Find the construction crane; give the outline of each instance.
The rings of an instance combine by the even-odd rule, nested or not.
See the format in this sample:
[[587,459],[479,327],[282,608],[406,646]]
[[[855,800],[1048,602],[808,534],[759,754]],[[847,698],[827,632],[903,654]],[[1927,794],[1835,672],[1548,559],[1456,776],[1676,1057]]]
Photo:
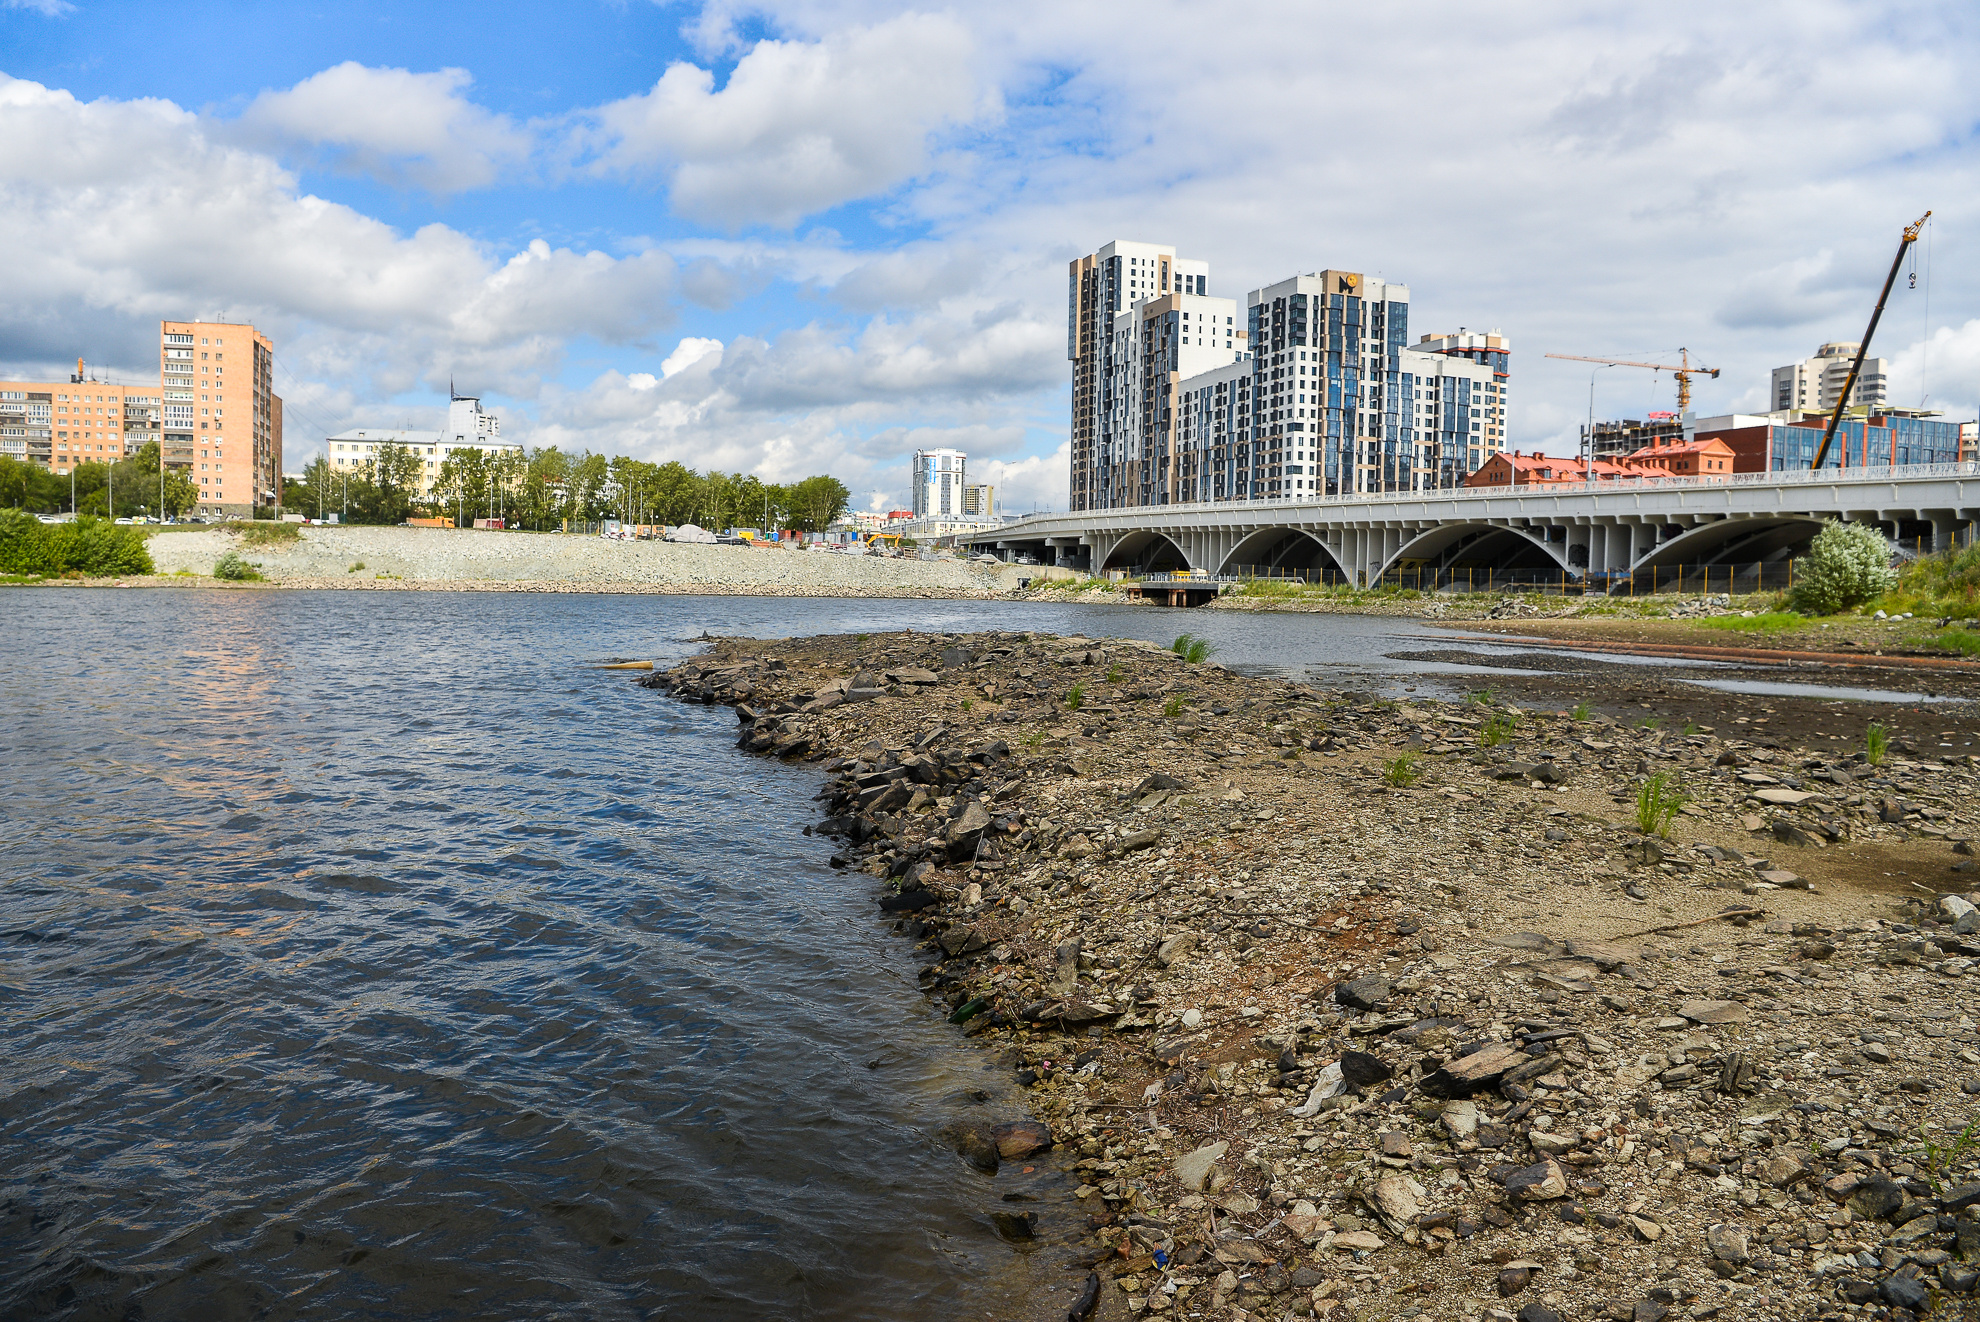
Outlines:
[[1694,375],[1705,375],[1715,379],[1719,377],[1720,370],[1689,364],[1688,349],[1680,348],[1680,365],[1672,365],[1597,357],[1551,353],[1543,355],[1548,358],[1598,363],[1606,365],[1635,367],[1659,371],[1670,371],[1675,377],[1678,388],[1678,412],[1680,417],[1690,409],[1691,379]]
[[1846,380],[1840,391],[1832,414],[1811,466],[1811,472],[1822,467],[1829,447],[1843,416],[1892,286],[1908,249],[1917,240],[1924,225],[1933,212],[1929,210],[1915,222],[1904,229],[1899,247]]

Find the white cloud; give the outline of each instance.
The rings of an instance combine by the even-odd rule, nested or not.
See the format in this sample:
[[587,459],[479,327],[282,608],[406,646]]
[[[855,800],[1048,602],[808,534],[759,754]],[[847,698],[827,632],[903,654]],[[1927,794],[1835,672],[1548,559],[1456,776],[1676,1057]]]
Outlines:
[[843,29],[817,42],[762,40],[742,56],[719,91],[712,71],[684,62],[670,66],[651,90],[592,111],[576,143],[590,155],[584,168],[600,176],[667,180],[673,209],[685,216],[725,225],[793,225],[803,216],[890,189],[926,168],[929,136],[945,126],[975,121],[993,105],[978,88],[970,31],[952,16],[908,13],[869,26]]
[[24,10],[52,18],[63,17],[75,12],[76,6],[66,0],[4,0],[0,8]]
[[720,355],[724,346],[720,340],[701,337],[686,337],[681,340],[674,351],[662,363],[662,376],[671,377],[713,355]]
[[506,169],[528,160],[533,144],[532,132],[471,102],[465,94],[473,79],[465,69],[450,68],[424,74],[396,68],[371,68],[349,60],[305,79],[287,90],[261,92],[232,126],[242,140],[269,147],[296,147],[330,167],[443,193],[490,185]]

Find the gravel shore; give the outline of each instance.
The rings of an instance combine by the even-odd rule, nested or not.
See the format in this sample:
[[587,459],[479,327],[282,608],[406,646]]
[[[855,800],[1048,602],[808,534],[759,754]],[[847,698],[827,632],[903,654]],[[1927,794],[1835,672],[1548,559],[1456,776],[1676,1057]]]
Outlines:
[[617,541],[591,536],[393,527],[310,527],[293,543],[244,548],[237,536],[221,528],[160,532],[147,543],[159,573],[210,576],[215,562],[229,550],[238,552],[272,582],[288,587],[389,589],[424,588],[501,590],[661,592],[831,596],[985,596],[1016,588],[1020,573],[1013,567],[980,566],[959,560],[931,561],[741,547]]
[[[925,943],[924,986],[967,1035],[1004,1054],[1091,1215],[1079,1240],[1044,1247],[1067,1259],[1066,1305],[1076,1318],[1589,1320],[1881,1318],[1970,1315],[1980,1260],[1980,1158],[1969,1129],[1980,1084],[1980,911],[1974,910],[1975,758],[1896,742],[1881,765],[1844,748],[1808,749],[1776,699],[1710,727],[1639,728],[1636,708],[1601,677],[1556,676],[1562,704],[1589,696],[1581,714],[1496,703],[1382,702],[1196,665],[1141,643],[1005,634],[719,641],[707,655],[642,682],[688,700],[735,705],[745,749],[823,762],[826,832],[905,937]],[[1678,778],[1691,798],[1661,836],[1636,829],[1638,790],[1659,773]],[[949,1138],[985,1175],[1040,1139],[1008,1126]],[[1927,718],[1970,735],[1971,716]]]

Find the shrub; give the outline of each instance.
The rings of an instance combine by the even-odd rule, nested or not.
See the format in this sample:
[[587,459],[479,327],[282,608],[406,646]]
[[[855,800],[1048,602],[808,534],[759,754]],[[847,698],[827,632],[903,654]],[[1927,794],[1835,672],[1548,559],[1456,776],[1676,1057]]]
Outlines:
[[1832,615],[1859,605],[1896,585],[1897,577],[1891,566],[1891,547],[1880,531],[1866,524],[1831,522],[1815,537],[1808,555],[1795,563],[1794,607],[1805,614]]
[[141,530],[86,516],[60,524],[44,524],[32,516],[19,511],[0,511],[0,574],[98,576],[154,572],[154,567]]
[[229,581],[259,581],[263,577],[258,571],[259,566],[246,561],[233,551],[228,551],[216,560],[213,572],[214,578]]

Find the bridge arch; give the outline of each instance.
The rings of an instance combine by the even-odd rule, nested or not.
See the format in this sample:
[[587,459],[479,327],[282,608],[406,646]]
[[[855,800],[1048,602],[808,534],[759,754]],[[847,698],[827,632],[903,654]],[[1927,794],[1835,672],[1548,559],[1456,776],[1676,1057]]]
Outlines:
[[1095,573],[1110,569],[1133,569],[1148,572],[1161,572],[1193,568],[1190,564],[1187,555],[1177,542],[1158,532],[1145,530],[1127,533],[1109,549],[1096,567]]
[[1685,564],[1715,565],[1778,560],[1806,545],[1828,520],[1809,515],[1787,515],[1777,518],[1757,518],[1713,521],[1688,528],[1675,538],[1657,544],[1638,561],[1636,568],[1648,569]]
[[1570,570],[1566,560],[1567,543],[1551,543],[1533,535],[1531,530],[1480,522],[1454,522],[1431,528],[1402,546],[1378,569],[1382,574],[1413,562],[1422,562],[1423,568],[1440,572],[1470,566],[1492,571],[1525,569]]
[[1351,577],[1330,548],[1315,535],[1302,529],[1278,526],[1258,529],[1239,540],[1224,557],[1216,571],[1221,574],[1252,572],[1313,574],[1324,571],[1344,579]]

